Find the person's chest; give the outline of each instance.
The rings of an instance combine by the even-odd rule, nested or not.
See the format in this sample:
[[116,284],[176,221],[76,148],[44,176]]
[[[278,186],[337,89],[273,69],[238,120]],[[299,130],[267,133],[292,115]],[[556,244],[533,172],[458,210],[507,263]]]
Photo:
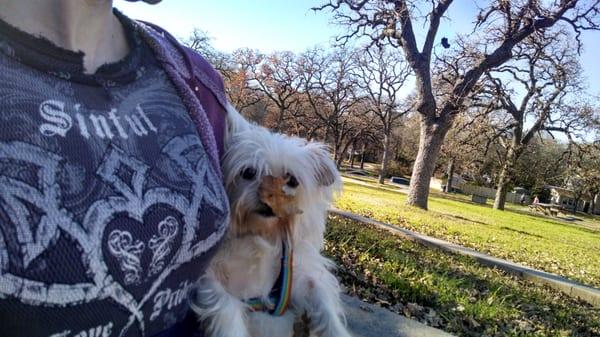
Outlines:
[[[99,85],[69,81],[66,73],[62,79],[15,63],[10,58],[0,58],[0,217],[0,314],[0,318],[14,314],[11,329],[20,333],[12,336],[108,336],[154,334],[181,320],[187,311],[186,296],[189,288],[204,269],[209,255],[205,253],[213,248],[225,231],[228,208],[221,181],[213,170],[192,122],[180,99],[163,72],[157,68],[140,68],[137,80],[125,85],[104,82]],[[47,324],[41,326],[27,323],[43,316]]]

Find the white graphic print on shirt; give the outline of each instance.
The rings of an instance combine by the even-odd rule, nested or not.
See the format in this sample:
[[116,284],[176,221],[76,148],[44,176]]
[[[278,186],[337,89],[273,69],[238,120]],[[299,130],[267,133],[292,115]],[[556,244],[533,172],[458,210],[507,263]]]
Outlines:
[[[5,230],[15,235],[21,250],[21,257],[7,255],[5,238],[0,236],[0,285],[0,296],[13,296],[26,303],[37,305],[70,305],[109,297],[130,312],[130,324],[136,322],[143,325],[143,314],[141,308],[147,301],[156,300],[157,291],[162,282],[173,270],[209,249],[223,236],[225,226],[202,240],[196,239],[198,210],[203,202],[224,214],[226,210],[218,200],[224,199],[219,181],[206,163],[205,156],[191,163],[185,155],[198,146],[196,137],[174,137],[163,150],[193,182],[203,182],[207,184],[193,184],[191,199],[164,188],[142,190],[147,176],[148,166],[125,154],[117,148],[110,148],[96,173],[117,192],[114,196],[96,202],[88,209],[83,223],[77,223],[60,204],[61,191],[56,182],[57,170],[62,158],[35,146],[21,142],[0,143],[0,160],[24,161],[40,170],[37,187],[5,176],[0,177],[1,205],[12,221],[3,225]],[[67,235],[78,243],[82,250],[81,259],[91,277],[92,282],[73,284],[48,284],[10,274],[6,269],[9,260],[19,258],[25,268],[55,242],[59,235]],[[155,227],[155,232],[147,242],[136,238],[133,233],[120,225],[136,222]],[[168,215],[156,223],[149,222],[148,211],[158,204],[167,205],[172,215]],[[128,291],[126,286],[150,280],[152,285],[141,298]],[[30,224],[31,215],[29,205],[37,205],[44,214],[36,224]],[[117,172],[125,167],[132,172],[130,181],[125,181]],[[150,263],[142,264],[141,255],[146,250],[151,256]],[[119,268],[107,262],[107,255],[114,257]],[[124,283],[118,283],[116,273],[124,273]],[[115,221],[124,217],[129,221]]]

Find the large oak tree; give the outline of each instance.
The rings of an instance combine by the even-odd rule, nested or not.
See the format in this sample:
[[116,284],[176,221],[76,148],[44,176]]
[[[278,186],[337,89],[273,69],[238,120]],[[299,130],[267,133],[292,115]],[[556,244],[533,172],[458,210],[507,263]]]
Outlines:
[[[421,117],[421,129],[419,150],[414,164],[407,203],[426,209],[429,192],[430,179],[434,172],[436,160],[445,137],[457,114],[464,110],[470,96],[477,87],[480,79],[485,73],[513,58],[513,49],[527,38],[561,23],[572,28],[578,37],[582,30],[597,29],[600,0],[592,1],[565,0],[555,1],[520,0],[512,1],[502,0],[485,2],[480,9],[477,17],[473,19],[473,35],[462,38],[470,43],[461,45],[470,47],[447,54],[450,60],[446,58],[441,49],[439,59],[446,65],[462,64],[460,68],[440,68],[441,74],[434,74],[434,47],[441,43],[444,48],[452,45],[447,39],[438,37],[440,22],[454,1],[450,0],[412,1],[405,0],[330,0],[315,10],[332,9],[336,22],[349,28],[338,40],[342,43],[358,38],[367,39],[373,44],[387,44],[401,51],[414,71],[418,96],[416,109]],[[439,96],[433,81],[436,75],[443,75],[451,91]],[[416,28],[424,26],[422,43],[418,44]],[[455,62],[459,58],[467,61]]]

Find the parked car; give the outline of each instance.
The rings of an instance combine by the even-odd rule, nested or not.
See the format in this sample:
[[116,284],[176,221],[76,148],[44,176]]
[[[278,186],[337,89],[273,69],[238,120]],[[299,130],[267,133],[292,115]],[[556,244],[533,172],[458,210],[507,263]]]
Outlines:
[[362,176],[369,176],[369,175],[366,171],[362,170],[349,170],[344,173],[348,174]]
[[391,177],[391,182],[394,183],[402,185],[410,185],[410,180],[406,178],[400,177]]

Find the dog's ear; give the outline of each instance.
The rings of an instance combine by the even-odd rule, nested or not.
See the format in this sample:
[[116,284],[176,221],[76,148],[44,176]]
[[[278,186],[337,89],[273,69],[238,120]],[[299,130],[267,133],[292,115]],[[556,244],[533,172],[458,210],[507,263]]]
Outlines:
[[227,122],[226,138],[228,139],[238,133],[250,130],[251,128],[256,126],[253,123],[247,120],[230,104],[226,108],[227,113],[226,124]]
[[314,175],[317,182],[322,186],[329,186],[333,184],[340,179],[338,170],[334,162],[331,158],[327,149],[323,144],[312,143],[308,142],[306,146],[308,149],[310,154],[313,161]]

